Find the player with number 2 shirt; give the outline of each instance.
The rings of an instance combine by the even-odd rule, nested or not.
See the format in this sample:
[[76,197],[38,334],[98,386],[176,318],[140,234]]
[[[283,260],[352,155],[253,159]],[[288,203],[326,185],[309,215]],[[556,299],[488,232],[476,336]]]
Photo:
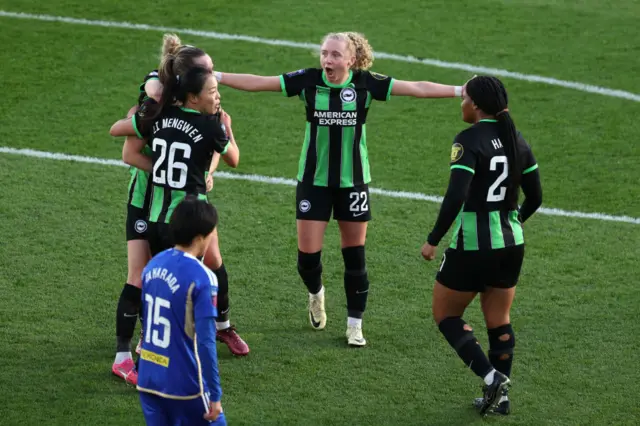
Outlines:
[[[463,120],[473,125],[457,135],[452,146],[450,168],[450,182],[437,221],[422,250],[425,260],[434,260],[436,247],[453,224],[453,238],[450,246],[444,253],[434,286],[432,308],[434,318],[441,332],[467,366],[485,382],[484,397],[475,399],[474,404],[481,413],[510,414],[508,392],[516,337],[510,322],[510,311],[524,256],[524,236],[522,223],[532,216],[542,203],[542,191],[537,164],[530,147],[516,129],[508,109],[508,97],[502,82],[494,77],[476,76],[466,84],[461,107]],[[488,333],[489,347],[488,357],[484,354],[470,327],[462,318],[465,310],[478,293],[481,293],[481,305]],[[526,198],[518,209],[518,196],[521,187]]]

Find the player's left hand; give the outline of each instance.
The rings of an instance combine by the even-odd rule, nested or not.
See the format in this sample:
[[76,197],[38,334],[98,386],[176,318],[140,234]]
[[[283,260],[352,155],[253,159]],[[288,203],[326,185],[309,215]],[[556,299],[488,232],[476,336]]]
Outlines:
[[223,123],[227,128],[231,128],[232,124],[231,116],[225,111],[221,108],[220,109],[220,113],[222,125]]
[[204,419],[211,422],[216,421],[221,413],[222,413],[222,408],[221,403],[220,401],[216,402],[210,401],[209,403],[208,412],[204,414]]
[[210,192],[212,189],[214,184],[213,175],[214,174],[210,173],[207,175],[206,182],[206,192]]
[[136,105],[131,108],[130,109],[127,114],[127,118],[131,118],[138,110],[140,108]]
[[430,245],[428,242],[423,245],[422,250],[422,256],[423,256],[425,260],[430,261],[434,259],[435,259],[437,247]]

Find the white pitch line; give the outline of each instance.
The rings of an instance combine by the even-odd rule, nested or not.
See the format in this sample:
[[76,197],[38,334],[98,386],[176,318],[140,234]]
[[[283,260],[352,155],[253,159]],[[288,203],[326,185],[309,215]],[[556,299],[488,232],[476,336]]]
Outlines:
[[[500,69],[453,62],[448,62],[430,58],[418,58],[414,56],[401,55],[383,52],[374,52],[376,58],[392,60],[401,62],[414,63],[448,69],[465,71],[471,74],[487,74],[535,83],[540,83],[572,89],[579,91],[640,102],[640,94],[588,84],[535,75],[516,72]],[[80,19],[69,17],[23,13],[0,10],[0,17],[56,22],[102,27],[121,28],[135,30],[170,32],[222,40],[242,41],[262,44],[314,50],[319,50],[319,45],[312,43],[304,43],[285,40],[264,38],[238,34],[231,34],[182,28],[99,20]]]
[[[62,153],[57,153],[47,152],[29,149],[19,149],[8,147],[0,147],[0,153],[55,160],[71,161],[111,166],[129,167],[120,160],[104,159],[95,157],[71,155]],[[640,225],[640,218],[636,218],[627,216],[617,216],[601,213],[587,213],[575,211],[568,211],[552,208],[542,208],[537,211],[544,215],[561,216],[575,218],[627,223]],[[289,186],[296,186],[296,180],[284,178],[250,174],[231,173],[219,171],[215,173],[216,178],[221,178]],[[441,204],[443,197],[413,192],[387,190],[376,188],[370,188],[370,192],[379,195],[395,198],[433,202]]]

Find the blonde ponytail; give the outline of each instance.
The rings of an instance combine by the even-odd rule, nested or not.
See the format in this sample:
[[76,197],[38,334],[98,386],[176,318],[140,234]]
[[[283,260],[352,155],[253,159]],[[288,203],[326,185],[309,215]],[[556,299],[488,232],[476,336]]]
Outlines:
[[175,55],[181,46],[182,44],[180,38],[175,34],[168,33],[163,36],[163,42],[161,50],[161,61],[169,55]]

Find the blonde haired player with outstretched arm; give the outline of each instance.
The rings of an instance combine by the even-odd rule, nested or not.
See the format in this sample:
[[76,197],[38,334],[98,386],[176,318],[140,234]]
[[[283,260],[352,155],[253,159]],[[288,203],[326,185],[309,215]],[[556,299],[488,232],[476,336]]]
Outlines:
[[461,95],[462,88],[429,82],[403,81],[369,71],[373,63],[372,47],[361,33],[346,32],[326,34],[320,52],[320,68],[307,68],[281,75],[268,77],[247,74],[215,73],[221,84],[244,91],[269,91],[280,92],[289,97],[297,96],[304,102],[306,110],[306,129],[297,177],[298,182],[296,199],[298,242],[298,271],[309,292],[309,319],[313,329],[324,329],[326,322],[324,288],[321,277],[322,270],[321,253],[325,231],[332,214],[340,229],[342,253],[345,267],[344,280],[348,314],[346,334],[348,345],[363,346],[367,343],[362,334],[362,317],[366,306],[369,284],[365,260],[365,246],[367,223],[371,218],[368,184],[371,180],[366,139],[366,117],[372,101],[387,101],[392,96],[409,96],[421,98],[449,98]]

